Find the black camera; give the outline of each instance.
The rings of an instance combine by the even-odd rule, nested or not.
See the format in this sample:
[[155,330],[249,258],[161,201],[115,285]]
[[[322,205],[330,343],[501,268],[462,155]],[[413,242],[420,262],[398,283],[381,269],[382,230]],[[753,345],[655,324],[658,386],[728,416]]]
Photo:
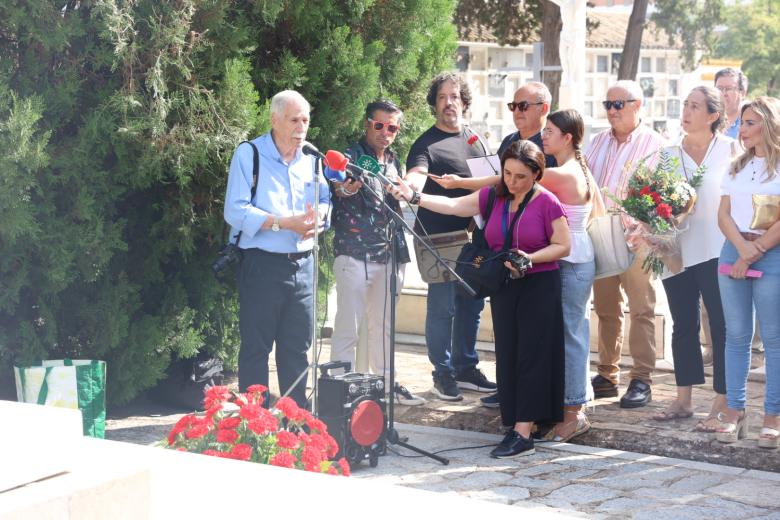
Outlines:
[[524,276],[527,269],[531,267],[532,263],[529,257],[513,252],[508,252],[507,255],[507,259],[515,269],[519,272],[521,277]]
[[211,266],[212,271],[217,275],[231,265],[238,262],[241,258],[242,254],[241,249],[236,245],[228,242],[218,254],[216,259]]

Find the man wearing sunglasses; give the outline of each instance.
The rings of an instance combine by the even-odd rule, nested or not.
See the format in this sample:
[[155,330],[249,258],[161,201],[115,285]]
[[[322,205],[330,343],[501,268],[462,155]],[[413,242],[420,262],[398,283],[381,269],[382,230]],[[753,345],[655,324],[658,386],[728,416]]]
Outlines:
[[[468,83],[453,73],[442,73],[435,77],[430,84],[427,101],[435,116],[435,124],[420,136],[412,146],[407,159],[408,173],[406,179],[415,191],[454,198],[465,195],[491,181],[491,177],[472,178],[466,161],[470,158],[484,156],[489,152],[481,146],[468,145],[468,138],[474,135],[463,123],[463,116],[470,106],[471,95]],[[454,280],[428,284],[425,332],[429,359],[433,365],[433,393],[443,400],[458,401],[463,399],[460,388],[482,392],[494,392],[497,387],[495,383],[488,380],[477,366],[479,359],[476,350],[476,341],[480,313],[484,306],[484,300],[472,298],[458,290]],[[415,228],[420,233],[433,235],[467,230],[472,219],[446,215],[419,208]]]
[[[503,139],[498,151],[499,158],[511,144],[521,139],[531,141],[544,151],[541,135],[542,130],[545,126],[550,109],[552,98],[550,91],[544,83],[538,82],[529,82],[518,89],[514,94],[512,102],[507,103],[507,107],[512,113],[517,132],[511,133]],[[553,156],[545,154],[545,167],[554,167],[558,164]]]
[[[593,287],[595,311],[598,317],[599,357],[598,374],[591,380],[596,398],[618,396],[619,364],[623,339],[623,319],[621,286],[626,293],[630,314],[629,348],[633,361],[628,389],[619,402],[622,408],[634,408],[646,405],[651,399],[651,375],[655,367],[655,292],[651,276],[642,269],[643,256],[638,253],[633,265],[622,274],[595,280]],[[585,159],[600,188],[605,188],[617,197],[624,197],[631,172],[640,159],[644,159],[651,168],[657,161],[657,152],[666,144],[661,135],[641,123],[641,112],[643,93],[641,88],[635,81],[621,80],[609,88],[603,103],[611,128],[598,133],[585,150]],[[608,208],[615,205],[610,198],[604,198]],[[629,232],[637,225],[632,223]]]
[[[369,368],[372,373],[382,375],[389,381],[390,357],[390,286],[392,263],[392,246],[390,228],[394,224],[384,205],[372,192],[379,194],[394,211],[400,211],[400,203],[383,189],[381,182],[375,177],[365,177],[361,180],[349,179],[342,183],[333,182],[333,206],[332,219],[334,230],[334,266],[337,294],[337,305],[331,349],[331,361],[348,361],[354,369],[359,341],[360,324],[365,320],[367,327],[367,340]],[[354,163],[364,156],[372,158],[389,178],[398,178],[401,166],[396,153],[390,148],[398,134],[403,113],[392,101],[380,100],[367,104],[363,123],[365,135],[345,151]],[[402,230],[395,239],[398,268],[398,295],[403,285],[405,266],[410,260],[408,248]],[[395,395],[396,403],[404,405],[422,405],[425,400],[410,393],[405,387],[396,382]]]

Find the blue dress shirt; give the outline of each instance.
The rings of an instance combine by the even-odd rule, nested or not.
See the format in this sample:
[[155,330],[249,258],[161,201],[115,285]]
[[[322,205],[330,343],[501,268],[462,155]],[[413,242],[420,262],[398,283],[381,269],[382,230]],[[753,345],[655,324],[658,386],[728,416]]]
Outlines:
[[741,117],[738,117],[724,132],[725,135],[733,139],[738,140],[738,134],[741,123]]
[[[312,250],[313,238],[301,240],[301,236],[290,230],[260,229],[269,216],[285,217],[305,213],[307,204],[315,205],[314,158],[303,154],[299,148],[293,160],[287,164],[282,158],[272,138],[271,132],[252,140],[260,152],[260,164],[257,189],[254,199],[250,201],[253,165],[253,152],[251,146],[244,144],[238,147],[231,160],[224,209],[224,218],[231,227],[231,242],[235,242],[236,233],[241,232],[239,247],[243,249],[256,248],[275,253],[292,253]],[[326,180],[320,175],[319,182],[320,215],[327,215],[330,209],[330,194]]]

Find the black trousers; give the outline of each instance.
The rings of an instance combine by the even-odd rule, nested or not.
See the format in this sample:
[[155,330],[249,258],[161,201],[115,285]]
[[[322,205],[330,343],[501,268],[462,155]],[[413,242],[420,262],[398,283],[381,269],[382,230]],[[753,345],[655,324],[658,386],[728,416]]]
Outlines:
[[672,348],[676,382],[677,386],[690,386],[705,383],[700,339],[700,295],[709,316],[713,353],[714,389],[717,394],[726,394],[725,373],[725,323],[718,282],[718,258],[714,259],[689,267],[682,272],[663,281],[673,321]]
[[518,280],[512,280],[496,295],[491,297],[491,309],[495,339],[496,366],[498,390],[502,422],[508,428],[519,422],[560,422],[563,418],[564,382],[564,340],[560,274],[558,270],[530,274]]
[[[308,372],[307,352],[311,344],[313,293],[313,256],[291,261],[286,255],[268,253],[258,249],[246,249],[243,255],[238,274],[239,303],[240,307],[239,322],[241,341],[238,363],[239,367],[239,387],[242,392],[252,384],[269,385],[268,359],[274,345],[279,386],[282,394],[286,393],[301,373]],[[304,376],[289,394],[300,406],[304,406],[306,401],[305,393],[307,376]]]

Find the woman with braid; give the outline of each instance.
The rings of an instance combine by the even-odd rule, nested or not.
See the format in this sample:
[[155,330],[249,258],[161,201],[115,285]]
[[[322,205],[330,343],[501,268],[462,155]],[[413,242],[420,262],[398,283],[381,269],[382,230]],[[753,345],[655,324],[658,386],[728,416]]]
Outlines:
[[586,229],[589,221],[596,214],[605,212],[601,195],[582,155],[581,146],[584,133],[584,122],[577,110],[567,109],[549,114],[542,136],[545,153],[553,155],[559,166],[547,169],[540,183],[558,198],[566,212],[571,238],[571,250],[569,255],[559,260],[561,280],[565,346],[565,382],[563,422],[559,423],[545,435],[544,439],[564,442],[589,430],[590,424],[583,410],[584,405],[593,397],[589,377],[589,322],[587,314],[587,303],[591,293],[595,272],[594,249]]

